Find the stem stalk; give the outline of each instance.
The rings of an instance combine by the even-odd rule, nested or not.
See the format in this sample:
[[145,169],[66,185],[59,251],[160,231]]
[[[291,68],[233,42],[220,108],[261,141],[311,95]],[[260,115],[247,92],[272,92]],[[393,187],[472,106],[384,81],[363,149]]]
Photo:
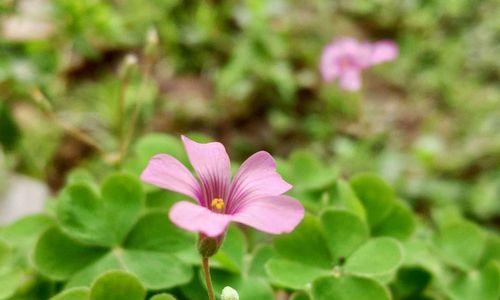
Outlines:
[[207,257],[203,257],[202,259],[202,263],[204,272],[205,282],[206,280],[207,291],[209,298],[209,300],[215,300],[215,296],[211,280],[209,262],[209,258]]

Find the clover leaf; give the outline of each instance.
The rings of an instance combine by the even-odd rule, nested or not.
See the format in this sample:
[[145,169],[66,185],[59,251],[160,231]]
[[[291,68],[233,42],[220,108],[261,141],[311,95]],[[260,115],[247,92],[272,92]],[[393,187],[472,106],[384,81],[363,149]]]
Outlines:
[[311,152],[302,150],[297,150],[292,153],[287,161],[282,160],[278,161],[278,170],[287,181],[298,183],[294,187],[294,192],[301,192],[321,189],[328,186],[333,183],[338,176],[339,172],[337,168],[324,164],[318,157],[314,156]]
[[372,294],[379,299],[388,299],[386,288],[381,284],[393,275],[401,263],[403,258],[401,244],[396,240],[389,237],[382,237],[370,238],[368,226],[356,213],[342,209],[326,209],[320,217],[306,216],[294,232],[275,238],[274,246],[278,256],[267,261],[266,268],[270,281],[277,285],[294,289],[306,289],[310,284],[314,285],[312,292],[314,299],[346,299],[351,294],[365,293],[359,299]]
[[58,294],[50,299],[51,300],[87,300],[89,299],[90,289],[85,287],[78,287],[80,288],[76,288],[68,289]]
[[88,286],[101,274],[110,270],[125,270],[135,275],[146,288],[152,290],[165,289],[188,282],[192,276],[192,271],[187,262],[193,254],[188,251],[195,242],[195,237],[178,229],[169,221],[165,211],[151,211],[144,213],[144,193],[138,180],[130,175],[114,174],[105,180],[98,194],[91,185],[80,182],[68,186],[62,193],[56,208],[58,225],[50,228],[41,236],[36,245],[33,257],[35,266],[39,272],[51,279],[66,282],[66,288]]
[[0,299],[7,299],[11,297],[16,291],[18,287],[21,280],[23,274],[21,269],[15,266],[14,261],[14,255],[11,247],[4,241],[0,240]]
[[483,300],[495,300],[500,298],[500,263],[493,261],[491,262],[479,270],[473,270],[465,273],[455,278],[447,290],[450,297],[455,300],[464,300],[468,299]]
[[405,240],[411,237],[416,228],[416,222],[411,210],[401,201],[399,201],[394,203],[394,204],[388,215],[380,221],[377,225],[372,228],[372,234],[375,236],[390,236],[400,240]]
[[45,215],[39,214],[22,218],[11,224],[1,229],[0,234],[0,299],[6,299],[14,295],[31,277],[27,275],[31,273],[29,255],[31,250],[39,235],[49,226],[53,225],[53,220]]
[[483,254],[480,263],[482,265],[489,262],[489,261],[494,260],[498,261],[500,264],[500,236],[495,233],[496,232],[488,232],[487,235],[487,240]]
[[21,218],[5,227],[0,230],[0,237],[9,243],[14,249],[17,254],[23,257],[27,264],[29,253],[39,237],[44,231],[54,224],[54,220],[50,217],[44,214],[36,214]]
[[131,274],[123,271],[110,271],[100,276],[93,284],[90,291],[90,300],[120,300],[124,299],[133,300],[143,300],[146,295],[146,291],[139,280]]
[[137,277],[130,273],[119,270],[113,270],[105,273],[99,276],[93,283],[91,287],[80,287],[68,289],[53,297],[49,300],[121,300],[125,299],[130,300],[144,300],[146,295],[146,290]]
[[150,300],[175,300],[175,296],[174,298],[172,295],[164,293],[160,294],[158,294],[153,296]]
[[[185,164],[187,164],[188,160],[181,142],[179,138],[170,135],[158,133],[152,133],[139,138],[132,148],[131,154],[128,159],[124,162],[123,169],[133,174],[140,174],[146,167],[151,157],[159,153],[168,153],[178,159]],[[147,192],[159,189],[151,185],[144,184],[143,187]]]
[[223,243],[217,254],[211,258],[212,262],[212,266],[216,268],[220,268],[230,272],[237,273],[241,273],[243,268],[243,264],[244,256],[247,250],[247,245],[245,237],[242,232],[238,228],[234,226],[230,226],[227,232]]
[[309,300],[311,299],[309,295],[305,292],[301,291],[299,291],[294,293],[290,296],[290,300]]
[[357,216],[347,211],[339,210],[327,210],[321,215],[321,219],[326,235],[328,236],[327,241],[334,260],[338,260],[342,257],[347,257],[369,238],[369,229],[365,222],[364,222]]
[[401,265],[403,257],[402,255],[403,251],[401,246],[395,239],[387,237],[380,237],[371,239],[357,249],[347,260],[344,267],[345,271],[351,274],[355,274],[363,276],[369,276],[374,278],[378,278],[393,274],[400,265]]
[[439,274],[438,279],[451,299],[458,300],[472,299],[485,300],[492,300],[500,298],[500,261],[498,258],[499,240],[497,235],[485,232],[482,228],[471,222],[456,216],[455,218],[448,218],[445,222],[441,222],[439,230],[434,240],[435,244],[435,249],[444,263],[454,269],[452,278],[446,274]]
[[376,175],[368,173],[362,173],[352,177],[350,183],[365,208],[370,227],[375,227],[385,218],[389,215],[395,202],[395,195],[391,187],[386,182]]
[[390,292],[386,288],[379,284],[377,282],[365,277],[353,276],[342,276],[338,277],[332,276],[327,276],[314,281],[312,288],[312,295],[315,300],[327,300],[331,299],[342,300],[349,300],[353,299],[360,300],[391,300]]
[[342,179],[338,179],[334,187],[329,191],[330,202],[332,206],[336,208],[340,208],[345,209],[354,213],[360,217],[364,222],[366,219],[366,212],[364,207],[349,183]]
[[274,247],[281,257],[293,261],[301,262],[301,263],[315,267],[329,269],[333,263],[332,255],[327,245],[325,233],[319,219],[308,214],[301,223],[292,233],[279,236],[274,240]]
[[57,216],[62,230],[70,236],[84,243],[107,247],[119,245],[125,237],[138,218],[143,204],[143,193],[139,182],[131,176],[119,175],[110,176],[103,184],[99,195],[90,186],[83,183],[78,183],[67,187],[61,194],[58,200],[57,211]]
[[430,284],[432,280],[432,274],[427,270],[421,267],[417,266],[404,266],[399,269],[395,281],[390,285],[393,291],[396,299],[420,299],[421,294],[425,292],[426,289]]
[[436,238],[436,244],[438,248],[438,251],[446,262],[465,271],[473,269],[479,262],[486,246],[487,238],[486,234],[476,225],[471,222],[464,220],[458,220],[446,223],[440,228]]

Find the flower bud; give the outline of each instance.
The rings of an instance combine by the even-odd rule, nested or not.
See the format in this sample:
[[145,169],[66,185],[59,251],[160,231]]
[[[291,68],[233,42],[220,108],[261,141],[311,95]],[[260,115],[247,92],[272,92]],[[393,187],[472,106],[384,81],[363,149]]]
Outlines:
[[144,52],[147,57],[155,57],[158,53],[158,51],[159,39],[157,30],[154,28],[150,28],[146,34],[146,40]]
[[147,33],[146,40],[147,38],[147,43],[153,45],[157,45],[159,41],[158,34],[155,28],[150,28]]
[[221,246],[223,242],[225,235],[223,234],[217,237],[210,237],[203,235],[205,234],[201,234],[199,235],[198,246],[198,250],[201,256],[205,258],[211,257],[211,256],[215,255]]
[[138,59],[136,55],[134,54],[127,54],[124,59],[121,68],[120,72],[120,76],[122,80],[127,80],[130,76],[133,70],[138,63]]
[[207,237],[201,237],[198,243],[198,250],[201,256],[207,258],[212,256],[216,254],[219,248],[219,244],[217,240],[218,239]]
[[228,286],[226,286],[222,291],[221,300],[239,300],[239,296],[237,291],[234,289]]

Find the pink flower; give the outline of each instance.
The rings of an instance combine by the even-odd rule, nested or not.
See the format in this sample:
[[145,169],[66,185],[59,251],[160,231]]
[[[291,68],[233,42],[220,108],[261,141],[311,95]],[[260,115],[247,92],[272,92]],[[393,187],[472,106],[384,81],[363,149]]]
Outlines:
[[320,66],[320,71],[325,82],[331,82],[339,78],[339,84],[342,89],[352,91],[359,90],[361,86],[361,72],[365,69],[377,64],[393,60],[398,56],[398,46],[393,42],[388,40],[384,40],[372,43],[365,42],[361,43],[352,38],[342,38],[331,43],[324,48],[321,59]]
[[304,209],[300,202],[283,194],[289,190],[292,186],[281,178],[277,172],[274,160],[270,154],[264,151],[256,152],[244,162],[235,176],[231,179],[230,163],[228,155],[223,145],[217,142],[203,144],[195,142],[182,135],[183,142],[191,164],[198,175],[198,181],[184,165],[170,155],[164,154],[155,155],[141,175],[142,180],[168,190],[184,194],[197,202],[181,201],[173,205],[169,214],[171,221],[178,226],[189,231],[199,232],[210,237],[217,237],[224,233],[230,222],[236,222],[247,225],[268,233],[275,234],[290,232],[295,228],[304,216]]

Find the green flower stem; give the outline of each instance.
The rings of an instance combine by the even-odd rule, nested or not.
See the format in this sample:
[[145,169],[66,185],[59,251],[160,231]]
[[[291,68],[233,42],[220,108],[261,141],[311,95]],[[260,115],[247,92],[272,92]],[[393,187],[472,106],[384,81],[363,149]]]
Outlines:
[[129,83],[129,76],[124,76],[120,83],[118,99],[119,100],[118,117],[118,133],[120,141],[120,149],[122,149],[124,144],[125,136],[125,103],[126,93]]
[[134,135],[137,125],[139,117],[143,102],[143,95],[146,88],[146,84],[148,83],[151,78],[151,73],[152,71],[150,66],[154,63],[147,58],[145,64],[147,64],[143,73],[141,81],[139,87],[137,99],[131,117],[130,124],[128,127],[128,131],[123,133],[122,142],[120,152],[120,163],[124,159],[128,152],[130,144]]
[[207,257],[203,257],[202,260],[202,264],[204,272],[204,275],[206,283],[208,296],[209,296],[209,300],[215,300],[215,296],[211,280],[209,262],[209,258]]

